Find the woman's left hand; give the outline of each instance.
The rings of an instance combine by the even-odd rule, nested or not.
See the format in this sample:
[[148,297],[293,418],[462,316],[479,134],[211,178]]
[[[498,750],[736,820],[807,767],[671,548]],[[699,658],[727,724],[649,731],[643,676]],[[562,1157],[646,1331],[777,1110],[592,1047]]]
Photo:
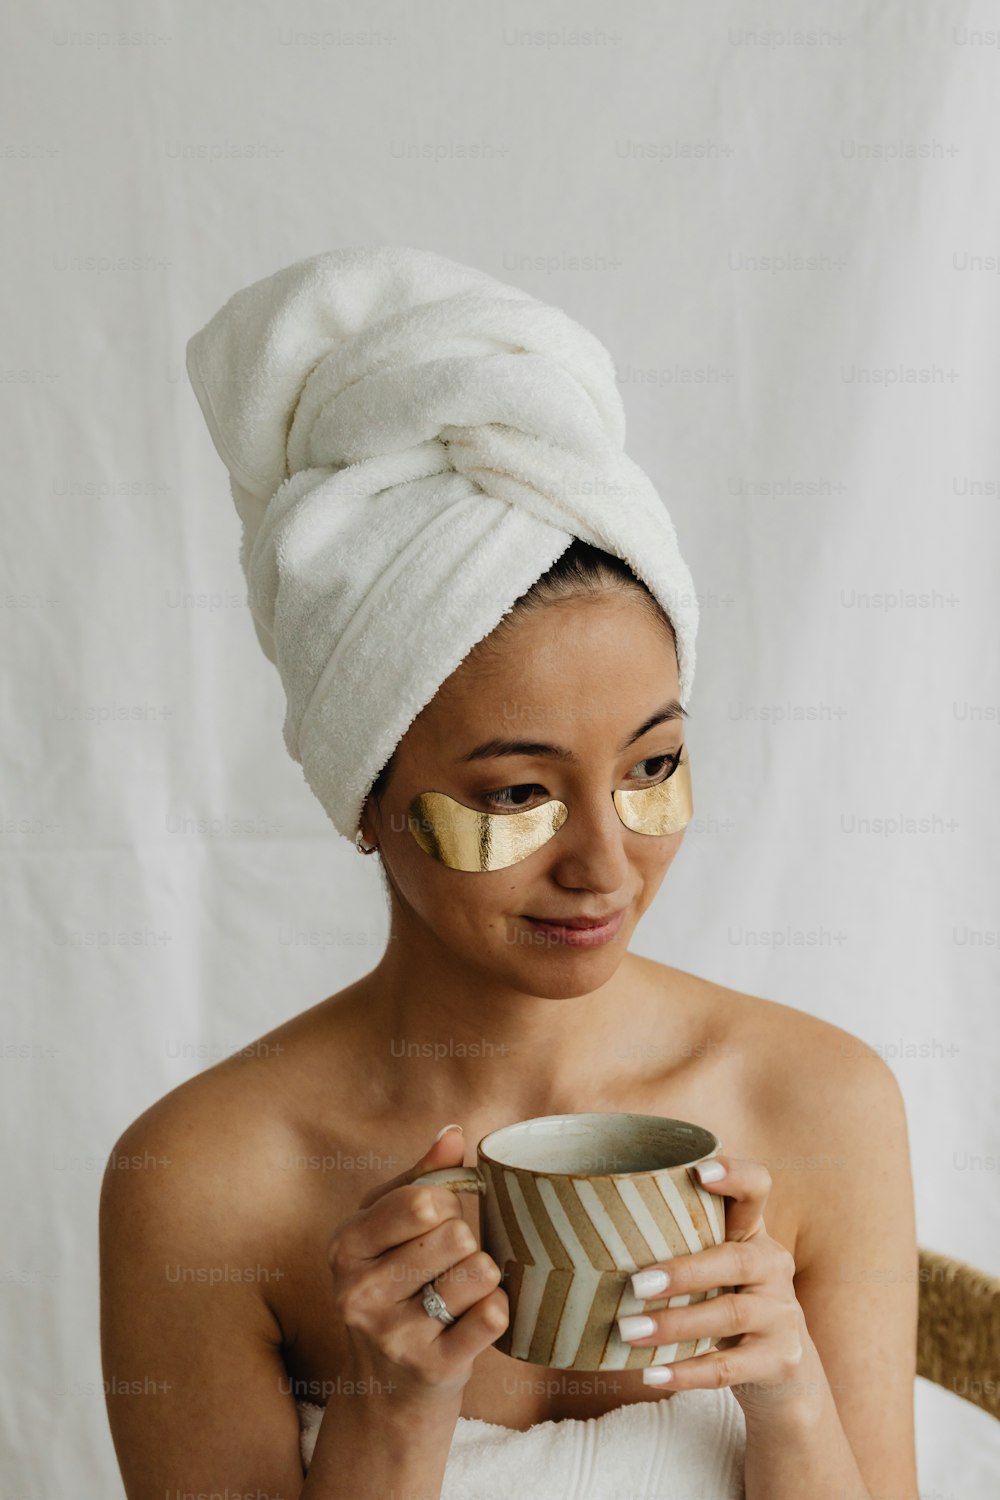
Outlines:
[[[814,1350],[793,1285],[795,1263],[791,1252],[768,1235],[762,1214],[773,1183],[768,1169],[760,1162],[721,1155],[711,1158],[725,1167],[725,1176],[702,1186],[726,1196],[726,1237],[723,1243],[644,1268],[633,1277],[633,1284],[649,1270],[667,1271],[670,1280],[665,1290],[653,1292],[639,1280],[635,1295],[652,1300],[716,1288],[733,1288],[691,1305],[651,1311],[654,1329],[641,1336],[643,1313],[617,1320],[621,1337],[635,1347],[676,1343],[708,1337],[718,1341],[716,1349],[671,1364],[645,1368],[643,1380],[671,1391],[729,1386],[748,1419],[773,1421],[782,1414],[815,1408],[818,1398],[812,1360],[803,1363],[805,1353]],[[647,1377],[669,1369],[669,1379]]]

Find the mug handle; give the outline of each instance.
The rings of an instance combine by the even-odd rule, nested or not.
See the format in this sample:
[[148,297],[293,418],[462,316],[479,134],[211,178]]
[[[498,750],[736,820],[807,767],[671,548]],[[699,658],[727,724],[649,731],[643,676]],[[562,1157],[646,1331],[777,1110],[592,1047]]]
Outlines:
[[485,1180],[478,1167],[453,1167],[434,1170],[412,1179],[411,1185],[423,1183],[447,1187],[456,1193],[476,1193],[484,1196],[487,1190]]

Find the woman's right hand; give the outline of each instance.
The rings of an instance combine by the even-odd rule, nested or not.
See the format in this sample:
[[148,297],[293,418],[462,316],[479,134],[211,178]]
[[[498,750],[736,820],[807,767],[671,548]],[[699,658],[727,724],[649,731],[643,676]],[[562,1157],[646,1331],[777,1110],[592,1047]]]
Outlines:
[[[371,1381],[370,1388],[396,1390],[398,1398],[458,1406],[477,1355],[494,1342],[509,1324],[509,1307],[496,1262],[478,1246],[473,1231],[462,1216],[458,1198],[448,1187],[412,1183],[412,1179],[429,1171],[463,1164],[465,1139],[461,1130],[447,1130],[413,1167],[373,1189],[360,1200],[359,1210],[338,1225],[327,1247],[337,1309],[349,1336],[354,1368],[346,1372],[350,1379]],[[424,1285],[432,1280],[456,1322],[448,1325],[427,1313],[421,1301]]]

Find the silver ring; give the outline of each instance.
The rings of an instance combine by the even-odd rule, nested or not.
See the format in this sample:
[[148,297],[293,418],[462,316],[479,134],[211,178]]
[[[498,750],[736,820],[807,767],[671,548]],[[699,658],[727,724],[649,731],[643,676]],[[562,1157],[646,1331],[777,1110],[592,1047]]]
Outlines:
[[423,1286],[422,1305],[429,1316],[436,1318],[447,1324],[453,1324],[456,1320],[448,1310],[443,1299],[430,1281]]

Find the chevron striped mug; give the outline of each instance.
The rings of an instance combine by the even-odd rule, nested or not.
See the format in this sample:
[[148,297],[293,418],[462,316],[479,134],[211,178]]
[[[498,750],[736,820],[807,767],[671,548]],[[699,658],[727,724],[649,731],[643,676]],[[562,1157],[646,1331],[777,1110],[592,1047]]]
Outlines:
[[476,1167],[441,1168],[412,1180],[479,1195],[480,1244],[498,1265],[509,1302],[509,1324],[493,1346],[514,1358],[551,1368],[578,1370],[633,1369],[680,1360],[712,1349],[718,1341],[707,1338],[637,1348],[619,1338],[618,1317],[699,1302],[730,1289],[720,1288],[674,1297],[636,1298],[629,1279],[635,1270],[724,1242],[725,1217],[723,1197],[705,1191],[690,1168],[722,1150],[719,1138],[706,1128],[674,1118],[630,1113],[590,1112],[537,1117],[493,1130],[478,1142]]

